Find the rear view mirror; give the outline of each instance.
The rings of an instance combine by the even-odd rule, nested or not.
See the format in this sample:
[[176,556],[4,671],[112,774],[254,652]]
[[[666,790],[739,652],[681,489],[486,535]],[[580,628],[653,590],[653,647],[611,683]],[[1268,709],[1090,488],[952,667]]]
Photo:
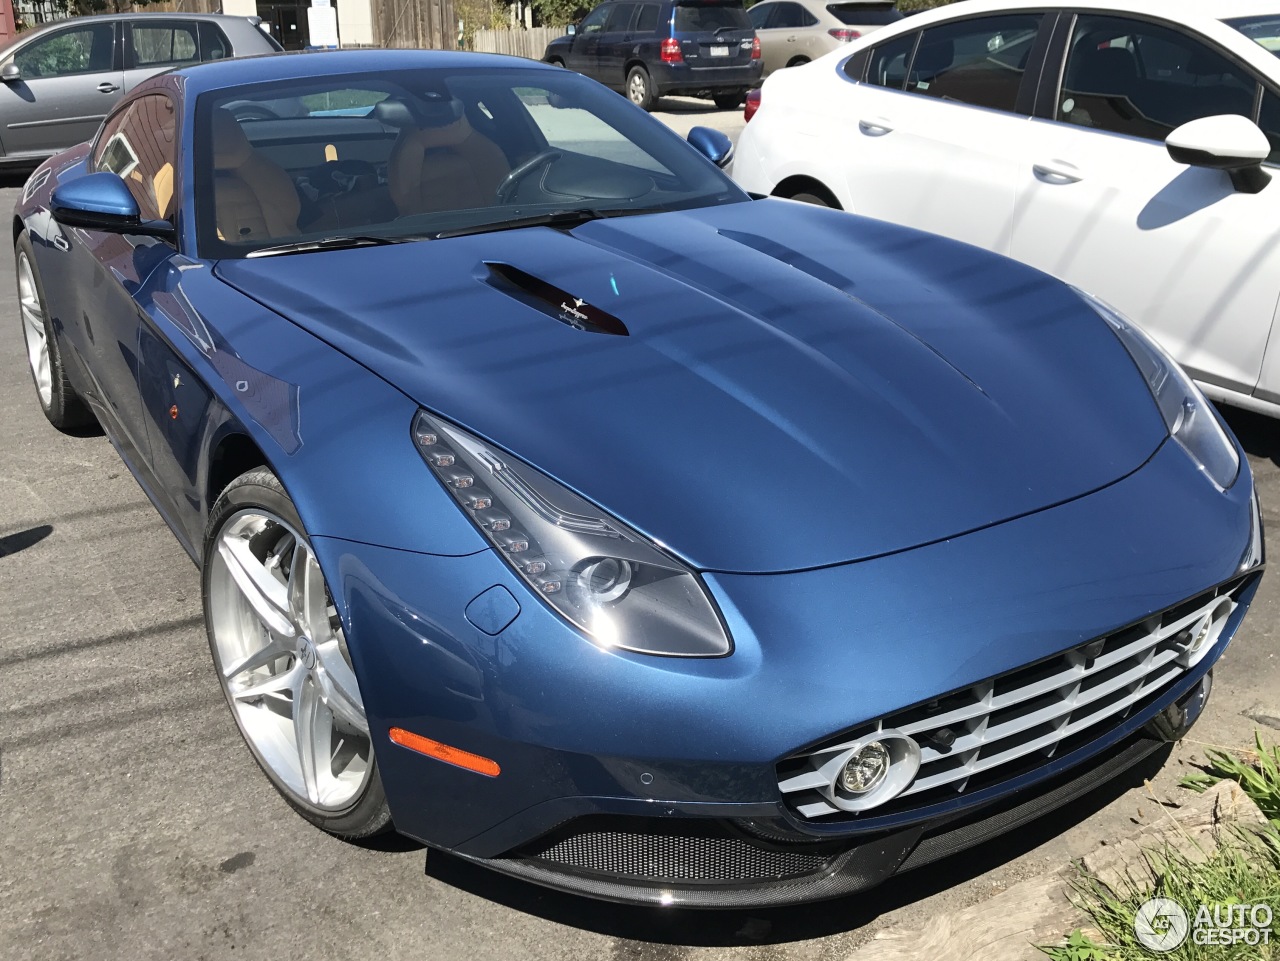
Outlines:
[[568,24],[566,27],[566,34],[569,36],[575,36],[577,32],[577,26],[574,24]]
[[1165,142],[1168,153],[1175,162],[1227,171],[1233,186],[1238,191],[1251,194],[1260,192],[1270,181],[1271,177],[1260,165],[1270,154],[1271,146],[1267,136],[1251,121],[1239,115],[1220,115],[1201,118],[1181,125],[1168,135]]
[[0,82],[9,83],[19,82],[22,78],[22,74],[20,68],[13,62],[11,61],[0,68]]
[[52,217],[60,225],[106,232],[159,237],[172,243],[175,239],[175,230],[170,222],[143,220],[137,203],[124,181],[113,172],[98,172],[73,179],[55,188],[52,193],[49,206]]
[[721,131],[705,126],[695,126],[688,133],[687,142],[719,167],[723,168],[731,161],[733,153],[733,147],[731,139]]

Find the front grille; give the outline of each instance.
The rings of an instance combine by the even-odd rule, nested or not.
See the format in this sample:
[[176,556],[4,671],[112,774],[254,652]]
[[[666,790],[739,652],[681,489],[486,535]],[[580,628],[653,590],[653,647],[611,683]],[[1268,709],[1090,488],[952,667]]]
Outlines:
[[582,818],[555,835],[519,852],[520,858],[534,858],[543,863],[570,870],[652,882],[697,883],[736,883],[779,880],[824,871],[835,852],[828,847],[817,850],[810,843],[807,850],[782,847],[737,836],[718,823],[641,818],[612,819],[603,818]]
[[[1042,661],[880,719],[778,764],[779,788],[787,805],[804,819],[843,814],[823,793],[833,775],[820,769],[853,743],[879,730],[892,729],[913,737],[921,746],[921,768],[910,786],[889,804],[873,809],[876,815],[923,807],[978,786],[985,787],[1043,764],[1062,748],[1073,749],[1098,737],[1171,684],[1196,661],[1186,647],[1206,624],[1226,622],[1246,581],[1240,578],[1124,629]],[[1211,648],[1206,643],[1200,657]]]

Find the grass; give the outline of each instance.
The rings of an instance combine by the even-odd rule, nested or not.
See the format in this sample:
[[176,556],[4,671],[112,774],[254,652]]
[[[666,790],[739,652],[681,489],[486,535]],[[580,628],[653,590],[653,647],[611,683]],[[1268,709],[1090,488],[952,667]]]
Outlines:
[[1259,736],[1255,735],[1256,750],[1240,754],[1218,749],[1206,750],[1206,770],[1183,778],[1181,785],[1201,793],[1222,779],[1236,780],[1270,821],[1262,831],[1235,830],[1224,835],[1218,847],[1206,860],[1168,848],[1145,853],[1153,883],[1117,891],[1093,877],[1084,876],[1075,883],[1075,900],[1088,919],[1092,931],[1075,930],[1064,944],[1039,948],[1053,961],[1150,961],[1158,957],[1174,961],[1280,961],[1280,943],[1197,944],[1190,936],[1176,949],[1159,955],[1143,946],[1135,934],[1134,921],[1139,907],[1151,897],[1166,897],[1183,906],[1193,918],[1202,904],[1211,912],[1232,905],[1269,905],[1274,915],[1270,928],[1272,939],[1280,938],[1280,746],[1266,749]]

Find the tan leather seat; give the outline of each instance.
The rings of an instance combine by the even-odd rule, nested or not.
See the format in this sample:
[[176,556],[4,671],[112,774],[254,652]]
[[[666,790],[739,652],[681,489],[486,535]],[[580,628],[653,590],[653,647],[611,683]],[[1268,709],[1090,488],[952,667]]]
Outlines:
[[220,237],[227,242],[242,243],[297,235],[300,200],[292,179],[280,166],[256,153],[235,117],[224,109],[214,111],[212,128],[216,225]]
[[464,116],[447,125],[421,128],[411,127],[403,130],[392,149],[389,161],[388,182],[392,199],[401,215],[490,206],[495,202],[497,188],[510,170],[505,155],[495,143],[475,130]]

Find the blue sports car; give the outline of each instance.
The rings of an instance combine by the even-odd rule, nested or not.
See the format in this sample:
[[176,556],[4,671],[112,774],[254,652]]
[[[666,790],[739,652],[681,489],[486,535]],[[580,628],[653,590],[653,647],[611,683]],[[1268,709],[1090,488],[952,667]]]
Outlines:
[[55,428],[99,423],[198,566],[213,664],[236,723],[267,778],[306,820],[347,839],[393,829],[518,878],[617,901],[711,907],[778,904],[843,895],[1015,828],[1178,738],[1203,710],[1213,667],[1241,623],[1262,576],[1263,542],[1252,479],[1241,449],[1196,387],[1154,342],[1103,303],[1031,269],[967,245],[794,202],[749,197],[722,174],[728,139],[700,128],[686,142],[619,96],[580,76],[526,60],[439,52],[366,51],[209,63],[141,83],[106,120],[94,141],[51,158],[28,181],[12,223],[25,340],[39,402]]

